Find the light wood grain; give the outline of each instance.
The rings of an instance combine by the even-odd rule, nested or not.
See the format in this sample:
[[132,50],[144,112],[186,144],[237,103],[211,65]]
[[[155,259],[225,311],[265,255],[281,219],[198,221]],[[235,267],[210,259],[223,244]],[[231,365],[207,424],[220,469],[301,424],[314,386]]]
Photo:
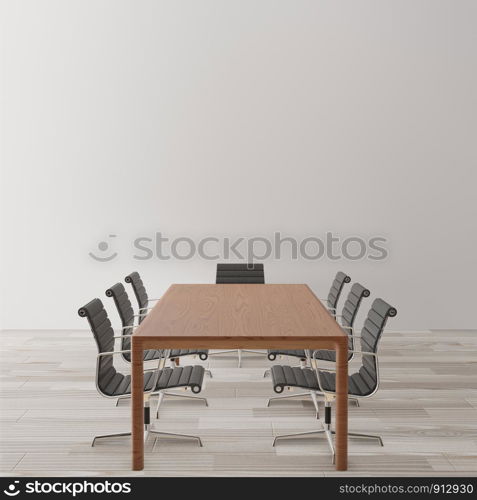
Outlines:
[[306,284],[249,284],[203,285],[175,284],[170,287],[134,333],[132,347],[133,353],[132,470],[142,470],[144,466],[144,450],[141,426],[143,419],[142,393],[143,367],[143,350],[172,348],[245,349],[268,348],[291,349],[335,349],[337,353],[336,436],[336,470],[347,470],[347,424],[348,344],[347,337],[325,307]]
[[322,346],[327,340],[330,348],[344,341],[344,334],[327,310],[306,284],[275,284],[179,285],[171,286],[135,332],[134,336],[140,338],[144,349],[152,348],[159,340],[164,348],[197,347],[222,349],[233,348],[273,348],[284,347],[295,348],[310,347],[310,342],[319,338]]
[[[270,379],[263,379],[263,370],[273,364],[262,356],[244,355],[242,369],[237,369],[233,354],[213,357],[209,360],[214,379],[207,379],[202,395],[208,398],[209,408],[184,400],[169,400],[163,406],[160,420],[153,422],[155,429],[197,434],[203,439],[204,447],[200,448],[189,441],[160,440],[153,449],[153,438],[145,443],[146,468],[142,471],[131,473],[131,442],[127,439],[112,440],[91,448],[93,435],[129,431],[131,409],[128,401],[115,408],[115,401],[98,396],[94,382],[96,348],[91,332],[86,330],[72,331],[5,330],[0,333],[0,475],[5,476],[255,476],[428,476],[477,476],[477,385],[469,386],[468,381],[474,381],[477,362],[477,331],[385,332],[380,345],[380,389],[373,397],[362,401],[360,409],[349,404],[349,431],[381,434],[385,443],[383,448],[371,441],[349,439],[349,466],[346,472],[337,472],[331,463],[328,446],[323,438],[286,440],[274,449],[271,444],[275,435],[309,430],[319,426],[310,400],[297,398],[278,402],[267,409],[267,398],[274,395]],[[272,363],[295,364],[296,360],[285,357]],[[196,358],[181,363],[209,365]],[[119,361],[121,369],[128,370],[130,366]],[[428,376],[433,373],[432,383]]]

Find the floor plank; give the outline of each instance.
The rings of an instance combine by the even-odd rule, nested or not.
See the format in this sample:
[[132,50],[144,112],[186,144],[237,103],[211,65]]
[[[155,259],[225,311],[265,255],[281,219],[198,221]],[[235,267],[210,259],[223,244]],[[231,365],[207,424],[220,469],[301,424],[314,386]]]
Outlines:
[[[103,398],[95,390],[94,380],[96,349],[89,331],[1,331],[2,346],[0,352],[0,475],[119,476],[133,475],[194,476],[288,476],[477,475],[477,387],[475,383],[477,355],[477,331],[387,332],[383,338],[380,355],[381,387],[375,396],[361,401],[361,407],[349,406],[349,430],[383,435],[384,448],[374,442],[350,439],[349,471],[345,474],[335,472],[324,437],[283,440],[274,448],[272,444],[275,435],[320,428],[311,400],[299,398],[275,402],[267,408],[267,399],[274,395],[269,378],[263,378],[263,371],[272,364],[263,356],[248,354],[243,355],[243,369],[236,368],[236,355],[230,354],[210,357],[210,367],[215,378],[208,380],[201,396],[208,397],[209,407],[191,400],[167,399],[153,427],[164,431],[197,434],[203,439],[204,447],[200,448],[190,441],[150,438],[146,445],[145,471],[133,473],[130,469],[130,439],[116,439],[91,448],[91,438],[97,434],[130,431],[130,402],[125,400],[116,408],[114,400]],[[297,364],[295,360],[284,358],[276,362]],[[208,365],[196,359],[188,362]],[[130,366],[121,362],[122,368],[128,370]]]

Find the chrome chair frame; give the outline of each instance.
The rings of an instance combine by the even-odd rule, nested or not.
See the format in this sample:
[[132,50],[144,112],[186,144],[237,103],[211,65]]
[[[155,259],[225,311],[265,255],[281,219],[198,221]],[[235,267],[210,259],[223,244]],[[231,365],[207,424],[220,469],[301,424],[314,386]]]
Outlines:
[[[156,387],[159,375],[165,364],[165,356],[159,356],[157,368],[144,370],[146,371],[155,371],[150,391],[144,391],[145,405],[144,440],[145,442],[149,435],[162,436],[187,439],[195,439],[201,448],[203,445],[200,437],[192,435],[159,431],[151,429],[150,418],[150,404],[149,400],[151,396],[159,395],[159,400],[163,390],[155,391],[154,388]],[[131,354],[131,350],[120,350],[116,351],[102,352],[97,354],[96,372],[95,381],[97,391],[104,397],[110,399],[117,398],[117,396],[111,396],[104,393],[100,388],[98,383],[99,377],[100,358],[105,356],[128,353]],[[116,433],[104,435],[99,435],[94,437],[91,446],[94,447],[97,440],[118,437],[123,437],[132,436],[130,431],[125,433]],[[153,446],[153,450],[157,440],[157,436]],[[122,337],[115,336],[114,339]],[[160,402],[158,402],[158,409]]]
[[[335,400],[336,396],[335,392],[324,390],[320,377],[320,372],[329,372],[336,373],[336,369],[328,368],[320,368],[318,365],[318,359],[315,354],[319,351],[314,351],[312,358],[313,360],[312,364],[316,374],[319,388],[325,399],[325,422],[322,429],[279,435],[274,438],[273,447],[279,439],[283,439],[324,433],[328,442],[332,456],[332,463],[335,464],[335,450],[332,436],[336,433],[331,428],[331,403]],[[365,396],[355,395],[353,397],[359,399],[369,398],[375,394],[379,388],[380,383],[380,379],[378,349],[379,339],[376,346],[376,352],[369,352],[356,350],[352,349],[353,354],[368,355],[373,356],[376,360],[376,386],[373,391]],[[376,439],[382,447],[384,445],[381,436],[373,434],[366,434],[362,433],[348,432],[348,437],[355,438]],[[354,338],[362,338],[358,335],[354,335]]]
[[[324,394],[319,391],[306,391],[297,393],[275,396],[268,398],[267,407],[270,407],[270,402],[278,400],[300,397],[310,397],[312,400],[316,410],[316,418],[319,418],[319,409],[316,397],[324,397]],[[305,350],[306,360],[300,363],[302,369],[308,366],[312,366],[312,357],[310,354],[310,350]],[[348,400],[354,403],[356,407],[360,407],[359,400],[355,397],[349,397]],[[352,334],[347,334],[351,341],[354,348],[354,339],[360,336]],[[353,331],[352,327],[340,325],[341,328]],[[349,350],[352,354],[348,361],[352,360],[354,356],[354,350]],[[264,372],[264,377],[267,377],[271,370],[269,369]],[[319,349],[322,351],[327,349]],[[315,355],[316,351],[312,354]]]
[[[206,407],[208,407],[208,402],[206,398],[196,396],[181,394],[165,390],[158,391],[160,401],[157,406],[156,413],[156,418],[159,418],[159,407],[163,400],[165,396],[172,397],[177,397],[198,400],[204,402]],[[120,402],[124,400],[131,400],[131,394],[117,397],[116,406],[119,406]],[[113,336],[114,339],[122,339],[125,337],[131,337],[132,333],[128,335]],[[211,379],[212,377],[210,370],[205,370],[205,374],[208,374]],[[166,359],[169,359],[169,354],[171,350],[169,348],[167,351]],[[145,372],[155,370],[152,368],[144,370]],[[120,352],[132,352],[129,350]],[[126,329],[131,327],[125,327],[121,329]],[[171,364],[175,363],[171,359]],[[150,361],[156,361],[151,359]],[[188,390],[185,387],[184,390]],[[158,358],[159,360],[162,358]]]

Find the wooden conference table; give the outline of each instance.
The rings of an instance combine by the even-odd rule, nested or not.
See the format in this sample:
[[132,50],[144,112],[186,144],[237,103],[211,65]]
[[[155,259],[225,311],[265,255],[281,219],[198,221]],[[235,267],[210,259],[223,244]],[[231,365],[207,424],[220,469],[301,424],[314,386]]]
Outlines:
[[143,351],[147,349],[194,348],[223,349],[336,349],[337,388],[336,409],[336,470],[347,470],[348,382],[348,344],[346,335],[324,306],[306,284],[174,284],[167,291],[132,335],[132,470],[142,470],[144,466],[144,434]]

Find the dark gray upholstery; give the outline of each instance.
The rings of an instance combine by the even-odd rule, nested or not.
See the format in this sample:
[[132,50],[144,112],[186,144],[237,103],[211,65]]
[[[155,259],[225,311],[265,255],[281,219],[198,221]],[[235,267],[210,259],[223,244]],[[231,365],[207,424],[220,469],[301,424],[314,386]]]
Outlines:
[[[341,315],[342,316],[341,321],[342,326],[349,327],[345,329],[346,333],[352,333],[352,329],[363,298],[365,297],[369,297],[370,291],[358,283],[353,284],[345,302]],[[269,360],[274,361],[278,355],[283,355],[297,357],[301,359],[306,359],[305,350],[268,350],[268,356]],[[323,350],[318,352],[316,357],[321,360],[335,362],[335,351]],[[352,336],[349,341],[349,349],[352,350],[354,345]],[[352,356],[352,353],[350,353],[350,360]]]
[[[134,312],[130,301],[126,291],[122,283],[117,283],[106,290],[106,296],[114,298],[113,299],[120,317],[123,329],[122,333],[124,337],[121,342],[121,350],[130,350],[131,342],[129,335],[131,335],[133,331],[134,319]],[[144,353],[144,361],[158,359],[160,354],[158,350],[146,350]],[[130,363],[131,357],[129,353],[124,353],[123,358]]]
[[301,360],[305,360],[306,359],[306,355],[305,350],[287,350],[271,349],[269,350],[268,351],[267,356],[270,361],[274,361],[275,360],[277,356],[290,356],[300,358]]
[[[148,307],[149,299],[143,282],[138,272],[133,272],[126,276],[125,279],[126,283],[130,283],[132,286],[138,305],[140,310]],[[144,320],[145,315],[140,315],[139,320],[139,324]]]
[[[359,351],[377,354],[378,344],[388,318],[396,316],[397,312],[395,308],[391,306],[383,300],[378,298],[373,303],[369,311],[360,335]],[[319,390],[318,380],[315,371],[310,368],[305,368],[276,365],[271,368],[271,372],[274,389],[279,393],[283,391],[284,387],[298,387],[311,390]],[[361,366],[358,371],[349,376],[349,387],[348,391],[350,395],[363,397],[372,394],[377,387],[378,381],[376,356],[363,354]],[[336,384],[336,374],[331,372],[319,371],[320,380],[324,391],[335,392]]]
[[264,275],[264,268],[263,264],[231,264],[217,264],[216,279],[216,284],[245,284],[249,283],[254,284],[265,284]]
[[[131,284],[139,307],[139,312],[138,323],[140,324],[145,318],[147,314],[146,310],[141,315],[141,308],[147,308],[149,299],[143,282],[138,272],[133,272],[124,278],[126,282]],[[134,315],[131,304],[131,311],[124,305],[125,301],[124,298],[121,300],[115,298],[116,289],[122,295],[122,290],[118,287],[122,287],[127,298],[127,294],[122,284],[119,283],[111,287],[111,295],[114,299],[122,320],[124,316]],[[208,349],[176,349],[171,351],[170,358],[174,359],[183,356],[198,355],[201,360],[207,360],[208,356]],[[145,361],[158,358],[157,357],[156,351],[153,350],[145,351]],[[124,306],[123,316],[119,310],[119,304]],[[123,324],[123,327],[129,325]],[[106,293],[107,296],[109,289]]]
[[[78,315],[87,318],[96,342],[100,354],[114,351],[114,332],[101,299],[96,298],[78,310]],[[98,361],[96,379],[98,390],[106,396],[114,397],[131,394],[131,376],[117,371],[114,365],[114,355],[99,356]],[[169,389],[181,387],[190,387],[195,394],[201,391],[205,369],[201,366],[187,366],[185,367],[165,368],[161,370],[154,390]],[[154,381],[154,371],[146,371],[144,375],[144,390],[149,391],[153,389],[152,385]]]
[[351,282],[351,277],[340,271],[338,271],[333,281],[327,297],[327,306],[332,309],[336,310],[339,299],[345,284]]

